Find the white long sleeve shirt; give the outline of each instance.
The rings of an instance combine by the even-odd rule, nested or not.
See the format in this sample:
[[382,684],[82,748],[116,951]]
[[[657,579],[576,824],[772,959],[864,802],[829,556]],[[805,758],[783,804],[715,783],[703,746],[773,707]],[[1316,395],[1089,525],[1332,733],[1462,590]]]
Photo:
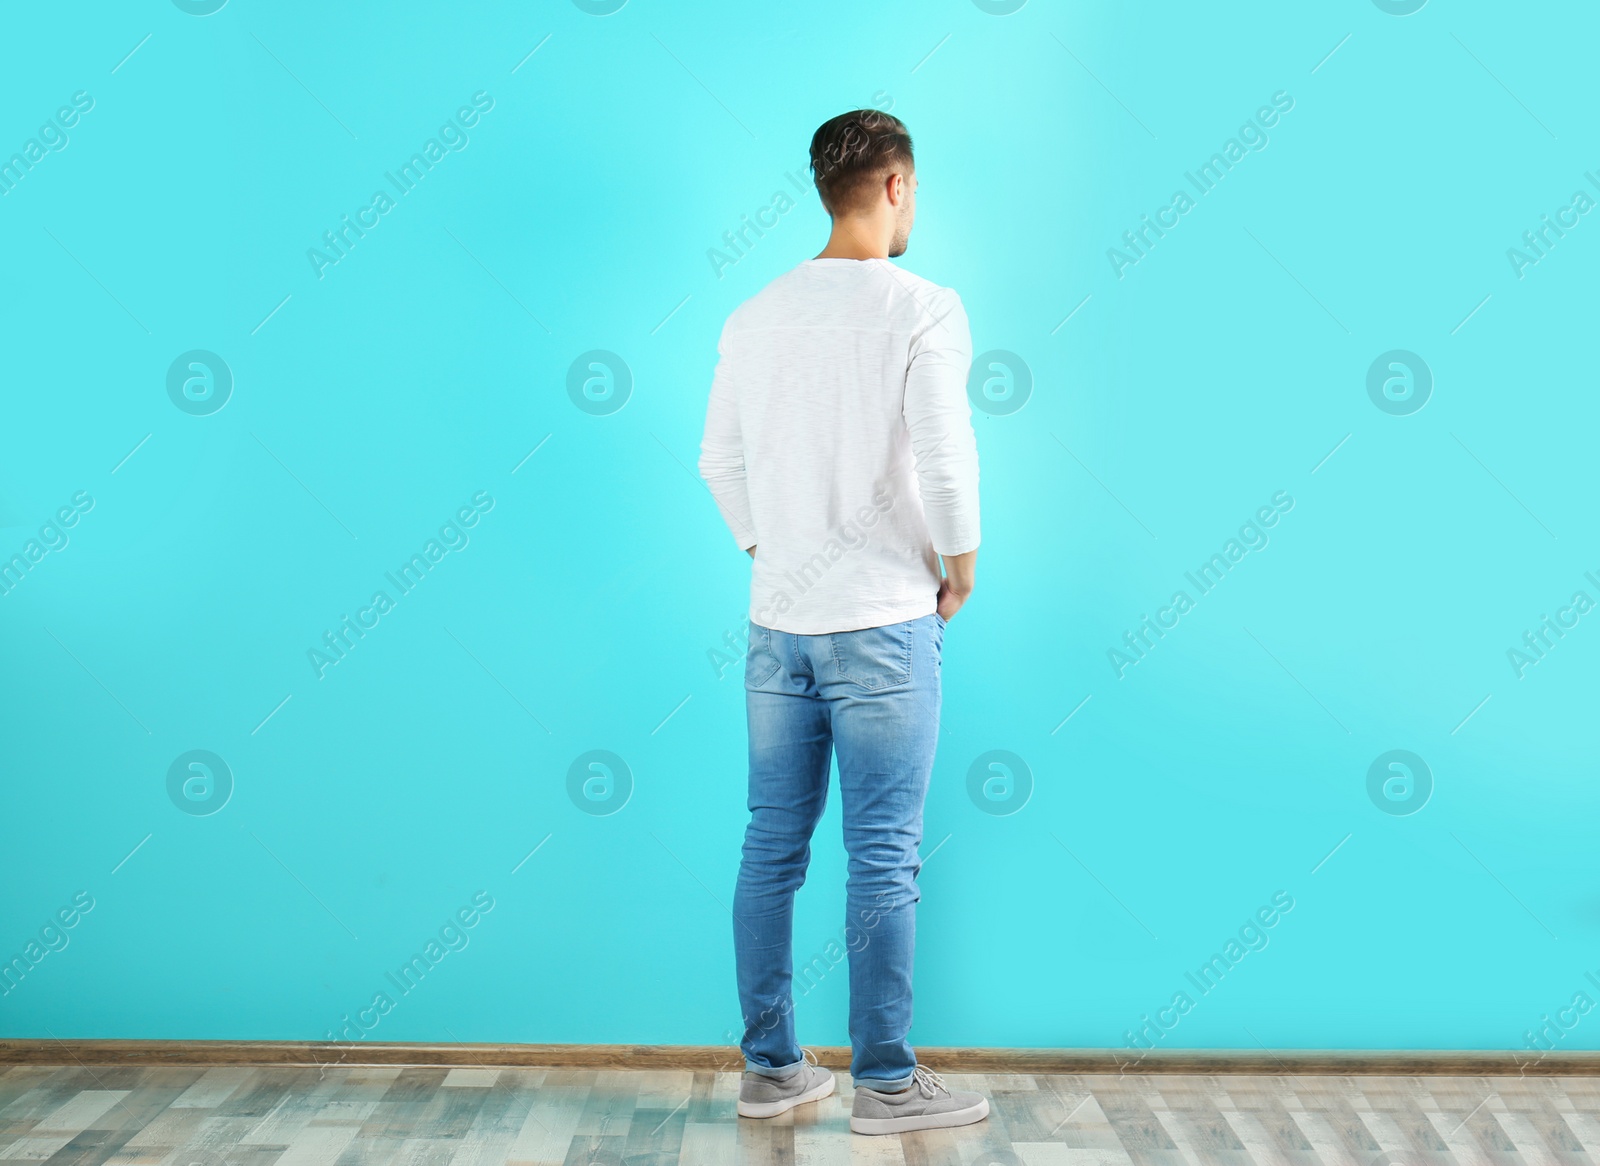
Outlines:
[[806,259],[734,310],[722,329],[698,467],[740,549],[755,546],[749,619],[759,625],[791,633],[816,634],[881,626],[933,613],[941,576],[937,556],[962,554],[979,547],[978,462],[967,389],[972,350],[968,320],[958,294],[902,269],[888,260]]

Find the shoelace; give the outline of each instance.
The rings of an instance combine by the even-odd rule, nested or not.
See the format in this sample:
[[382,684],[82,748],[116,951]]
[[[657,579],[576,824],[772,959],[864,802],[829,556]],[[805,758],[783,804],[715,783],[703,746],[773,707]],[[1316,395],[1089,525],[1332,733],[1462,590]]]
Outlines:
[[914,1068],[913,1077],[923,1096],[932,1099],[941,1091],[948,1093],[948,1089],[940,1075],[920,1064]]
[[813,1050],[809,1049],[802,1049],[803,1060],[812,1066],[820,1068],[820,1064]]

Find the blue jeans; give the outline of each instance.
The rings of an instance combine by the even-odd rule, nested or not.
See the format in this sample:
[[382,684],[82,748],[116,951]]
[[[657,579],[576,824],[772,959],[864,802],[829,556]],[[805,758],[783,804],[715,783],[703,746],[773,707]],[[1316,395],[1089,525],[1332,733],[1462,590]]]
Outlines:
[[[823,812],[829,785],[830,755],[837,755],[848,866],[845,941],[849,965],[849,1024],[854,1082],[874,1088],[900,1088],[910,1083],[917,1058],[907,1039],[912,1019],[912,977],[923,811],[937,741],[944,618],[936,614],[865,630],[815,635],[790,634],[751,623],[745,682],[749,731],[749,818],[733,905],[737,981],[744,1024],[743,1048],[747,1070],[783,1079],[803,1062],[793,1020],[792,919],[795,894],[806,878],[812,832]],[[814,962],[801,972],[807,989],[829,969]]]

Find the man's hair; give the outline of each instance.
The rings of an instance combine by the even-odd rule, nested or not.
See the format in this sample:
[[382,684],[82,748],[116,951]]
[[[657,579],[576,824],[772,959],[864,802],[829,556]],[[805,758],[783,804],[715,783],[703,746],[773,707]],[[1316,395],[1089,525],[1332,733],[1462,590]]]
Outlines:
[[907,172],[914,168],[913,141],[903,121],[877,109],[861,109],[836,116],[820,126],[813,135],[810,150],[810,166],[823,207],[832,217],[864,208],[867,192],[896,170]]

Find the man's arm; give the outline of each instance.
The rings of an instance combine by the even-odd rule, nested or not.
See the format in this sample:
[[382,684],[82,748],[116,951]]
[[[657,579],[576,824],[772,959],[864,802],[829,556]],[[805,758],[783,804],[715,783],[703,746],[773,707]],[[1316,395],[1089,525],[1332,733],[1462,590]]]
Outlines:
[[977,450],[966,389],[972,353],[968,319],[957,294],[947,290],[930,304],[930,324],[914,339],[906,383],[904,416],[910,434],[920,494],[934,549],[944,560],[945,575],[938,592],[938,610],[948,621],[974,589],[976,552],[980,541]]
[[943,557],[945,576],[941,583],[937,598],[937,610],[947,621],[953,617],[973,591],[975,583],[975,565],[978,551],[974,550],[958,555]]
[[732,372],[733,367],[726,348],[728,332],[725,324],[718,346],[719,358],[714,372],[698,468],[737,544],[753,556],[756,540],[748,495],[743,445]]

